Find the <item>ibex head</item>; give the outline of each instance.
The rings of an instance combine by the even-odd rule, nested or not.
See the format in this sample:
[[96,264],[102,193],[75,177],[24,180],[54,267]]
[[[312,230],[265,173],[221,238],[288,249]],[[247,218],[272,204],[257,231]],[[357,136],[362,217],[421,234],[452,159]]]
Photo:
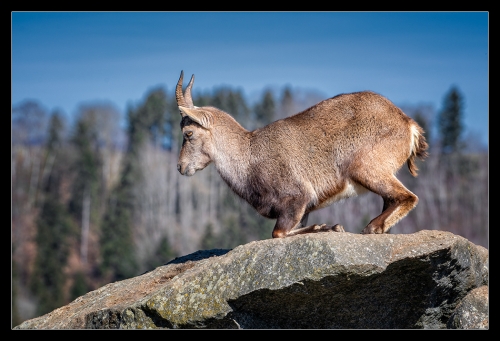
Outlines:
[[179,172],[184,175],[191,176],[198,170],[203,169],[212,162],[213,148],[212,138],[210,129],[213,118],[211,113],[203,108],[194,107],[192,99],[191,90],[195,79],[193,74],[184,94],[182,93],[183,74],[182,70],[176,88],[176,98],[182,119],[181,122],[181,128],[183,135],[183,140],[177,167]]

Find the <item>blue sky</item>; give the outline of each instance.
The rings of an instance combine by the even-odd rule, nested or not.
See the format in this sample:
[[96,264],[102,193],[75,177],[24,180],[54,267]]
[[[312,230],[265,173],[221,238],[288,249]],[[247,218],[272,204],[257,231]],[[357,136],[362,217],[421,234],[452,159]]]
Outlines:
[[161,86],[172,92],[182,69],[187,79],[194,72],[196,79],[193,91],[208,91],[223,85],[240,88],[249,99],[268,86],[281,88],[286,85],[316,92],[324,99],[342,93],[363,90],[372,90],[385,96],[398,105],[431,104],[437,112],[441,109],[443,98],[452,85],[457,86],[465,98],[464,122],[467,132],[475,135],[488,145],[489,97],[488,67],[489,53],[489,12],[12,12],[12,58],[11,71],[12,107],[27,99],[37,100],[50,111],[59,109],[68,115],[75,114],[79,105],[98,101],[111,102],[123,114],[128,104],[137,104],[152,87]]

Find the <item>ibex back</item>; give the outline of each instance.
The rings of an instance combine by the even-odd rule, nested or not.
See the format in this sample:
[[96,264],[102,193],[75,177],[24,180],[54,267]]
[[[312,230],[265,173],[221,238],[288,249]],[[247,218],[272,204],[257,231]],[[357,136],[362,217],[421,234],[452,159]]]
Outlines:
[[277,220],[272,233],[273,239],[305,233],[329,231],[344,232],[342,225],[306,225],[308,214],[342,199],[349,198],[368,191],[374,192],[383,198],[383,208],[381,214],[376,217],[362,230],[362,234],[385,233],[417,205],[418,198],[394,176],[406,161],[412,176],[417,176],[416,157],[423,159],[427,156],[427,144],[421,127],[385,97],[370,91],[341,94],[323,101],[297,114],[274,122],[262,128],[251,131],[246,130],[230,115],[214,107],[197,107],[193,105],[191,91],[194,80],[193,74],[184,94],[182,90],[183,76],[182,70],[176,89],[176,98],[182,118],[181,123],[183,142],[178,161],[178,169],[181,174],[190,176],[213,162],[219,174],[233,191],[256,209],[262,216]]

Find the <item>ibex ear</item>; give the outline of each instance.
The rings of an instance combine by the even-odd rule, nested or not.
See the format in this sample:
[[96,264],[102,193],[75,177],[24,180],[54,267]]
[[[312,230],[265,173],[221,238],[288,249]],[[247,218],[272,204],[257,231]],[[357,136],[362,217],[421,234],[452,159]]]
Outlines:
[[187,116],[195,122],[199,124],[204,128],[206,129],[210,129],[211,125],[213,119],[211,114],[199,108],[193,107],[195,108],[191,108],[180,106],[179,107],[182,117]]

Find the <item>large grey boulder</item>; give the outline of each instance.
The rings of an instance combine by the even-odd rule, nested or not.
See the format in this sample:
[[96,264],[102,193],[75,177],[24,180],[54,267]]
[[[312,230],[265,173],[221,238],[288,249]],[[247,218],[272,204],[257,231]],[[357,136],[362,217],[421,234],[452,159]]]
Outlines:
[[[487,289],[489,270],[487,249],[449,232],[425,230],[412,234],[363,235],[359,234],[330,232],[302,235],[280,239],[268,239],[249,243],[230,250],[208,250],[177,258],[162,266],[136,277],[106,285],[80,297],[69,304],[44,315],[24,322],[13,329],[113,329],[189,328],[296,329],[405,329],[488,328]],[[481,313],[480,322],[466,320],[474,310]]]
[[456,307],[447,325],[449,329],[488,329],[489,323],[489,301],[488,286],[485,285],[474,289],[467,294]]

